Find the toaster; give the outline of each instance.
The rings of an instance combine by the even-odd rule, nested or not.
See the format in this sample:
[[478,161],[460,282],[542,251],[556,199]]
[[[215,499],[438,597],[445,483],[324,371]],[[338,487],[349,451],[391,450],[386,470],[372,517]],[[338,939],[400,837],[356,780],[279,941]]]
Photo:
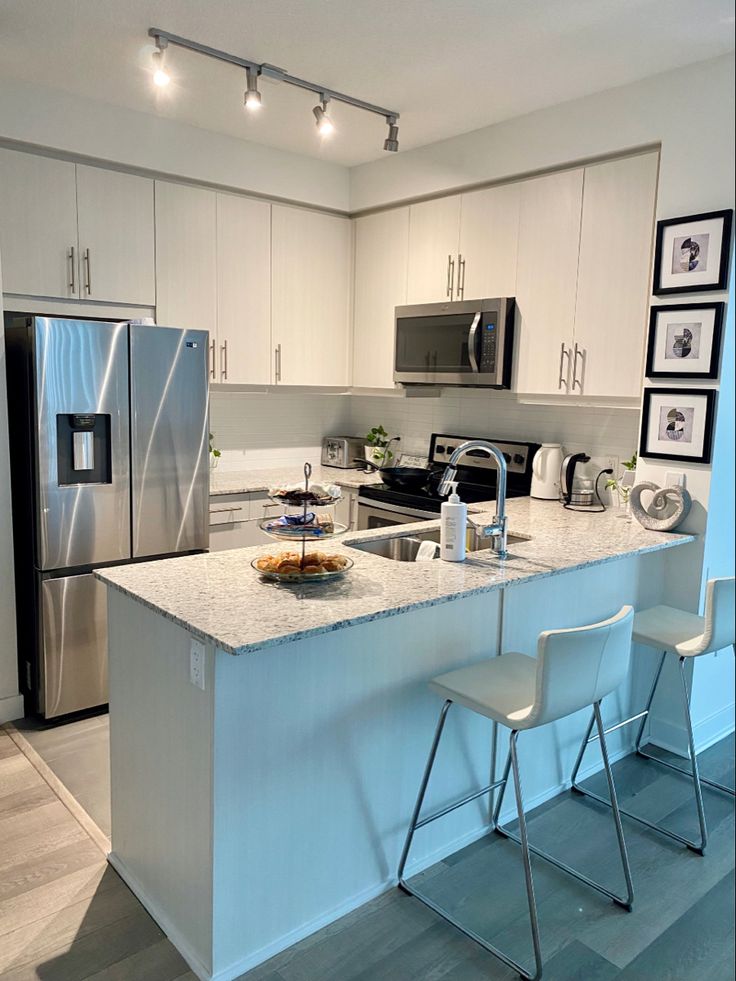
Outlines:
[[343,469],[358,468],[362,466],[365,454],[364,447],[364,440],[359,437],[326,436],[322,439],[321,465]]

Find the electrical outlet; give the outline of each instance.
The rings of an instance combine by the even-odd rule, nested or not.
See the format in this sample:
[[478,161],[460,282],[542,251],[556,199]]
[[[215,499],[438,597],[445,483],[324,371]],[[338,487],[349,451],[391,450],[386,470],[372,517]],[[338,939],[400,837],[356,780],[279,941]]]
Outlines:
[[685,473],[680,472],[666,471],[665,474],[665,487],[673,487],[677,486],[685,488],[686,477]]
[[617,478],[619,473],[620,463],[620,458],[617,456],[609,456],[606,460],[605,466],[613,471],[613,476]]
[[190,680],[191,684],[205,691],[205,645],[201,642],[191,638],[190,645]]

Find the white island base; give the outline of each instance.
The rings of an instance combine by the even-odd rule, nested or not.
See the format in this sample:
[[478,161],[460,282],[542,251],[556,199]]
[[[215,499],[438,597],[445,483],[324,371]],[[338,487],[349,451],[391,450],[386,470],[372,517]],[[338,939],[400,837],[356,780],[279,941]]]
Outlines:
[[[185,628],[114,588],[109,590],[112,810],[112,863],[201,978],[228,981],[396,884],[397,863],[441,702],[425,684],[433,675],[495,655],[500,648],[534,653],[539,630],[603,620],[627,602],[639,607],[662,601],[664,552],[632,556],[362,623],[237,656],[212,646],[206,650],[204,691],[190,683],[190,634]],[[491,764],[492,725],[461,708],[451,711],[426,807],[439,807],[487,783]],[[569,787],[569,774],[588,717],[584,713],[521,736],[520,755],[527,808]],[[410,875],[484,834],[488,826],[488,801],[483,798],[418,832]],[[654,657],[636,658],[628,684],[604,703],[604,718],[612,719],[642,705],[654,666]],[[609,737],[614,759],[629,751],[633,733],[623,729]],[[310,593],[310,603],[330,602],[330,592]],[[588,771],[601,767],[595,748],[587,756]],[[500,730],[499,760],[506,747],[506,733]],[[275,587],[263,586],[264,605]]]

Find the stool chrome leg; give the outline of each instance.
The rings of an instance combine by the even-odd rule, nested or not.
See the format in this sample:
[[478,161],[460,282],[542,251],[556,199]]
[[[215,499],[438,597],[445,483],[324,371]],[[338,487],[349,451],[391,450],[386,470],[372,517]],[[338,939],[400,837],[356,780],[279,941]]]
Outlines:
[[680,670],[685,718],[687,727],[690,758],[695,795],[701,838],[700,845],[688,844],[690,848],[704,855],[708,835],[696,752],[693,732],[688,689],[685,668],[685,658],[680,656]]
[[510,757],[512,766],[521,844],[527,895],[536,969],[534,978],[541,978],[543,970],[537,908],[535,898],[530,855],[518,760],[517,747],[518,731],[512,731],[510,738]]
[[[600,714],[599,703],[596,703],[586,735],[586,739],[590,737],[593,725],[597,722],[609,790],[613,790],[614,812],[614,819],[627,889],[627,894],[624,899],[601,884],[544,851],[528,844],[529,851],[599,892],[626,910],[631,911],[633,900],[633,887],[629,863],[610,765],[605,740],[605,734]],[[497,823],[496,830],[499,834],[521,845],[521,839],[507,829]],[[575,766],[576,773],[583,755],[580,751]],[[503,789],[499,797],[503,797]],[[584,740],[583,748],[587,745]]]
[[638,754],[640,751],[641,743],[647,719],[649,715],[667,655],[667,651],[663,651],[655,675],[647,701],[645,711],[638,732],[635,747]]

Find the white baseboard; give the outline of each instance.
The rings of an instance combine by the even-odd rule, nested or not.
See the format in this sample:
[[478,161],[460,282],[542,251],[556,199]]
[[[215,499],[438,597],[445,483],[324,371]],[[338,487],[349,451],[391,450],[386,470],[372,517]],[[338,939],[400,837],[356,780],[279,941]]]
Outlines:
[[[720,709],[696,723],[693,727],[696,751],[699,754],[734,731],[734,723],[735,705],[731,704]],[[685,726],[664,721],[657,719],[655,733],[650,735],[648,742],[683,758],[688,758],[688,741]]]
[[24,714],[24,700],[22,695],[13,695],[0,698],[0,725],[9,722],[23,718]]

